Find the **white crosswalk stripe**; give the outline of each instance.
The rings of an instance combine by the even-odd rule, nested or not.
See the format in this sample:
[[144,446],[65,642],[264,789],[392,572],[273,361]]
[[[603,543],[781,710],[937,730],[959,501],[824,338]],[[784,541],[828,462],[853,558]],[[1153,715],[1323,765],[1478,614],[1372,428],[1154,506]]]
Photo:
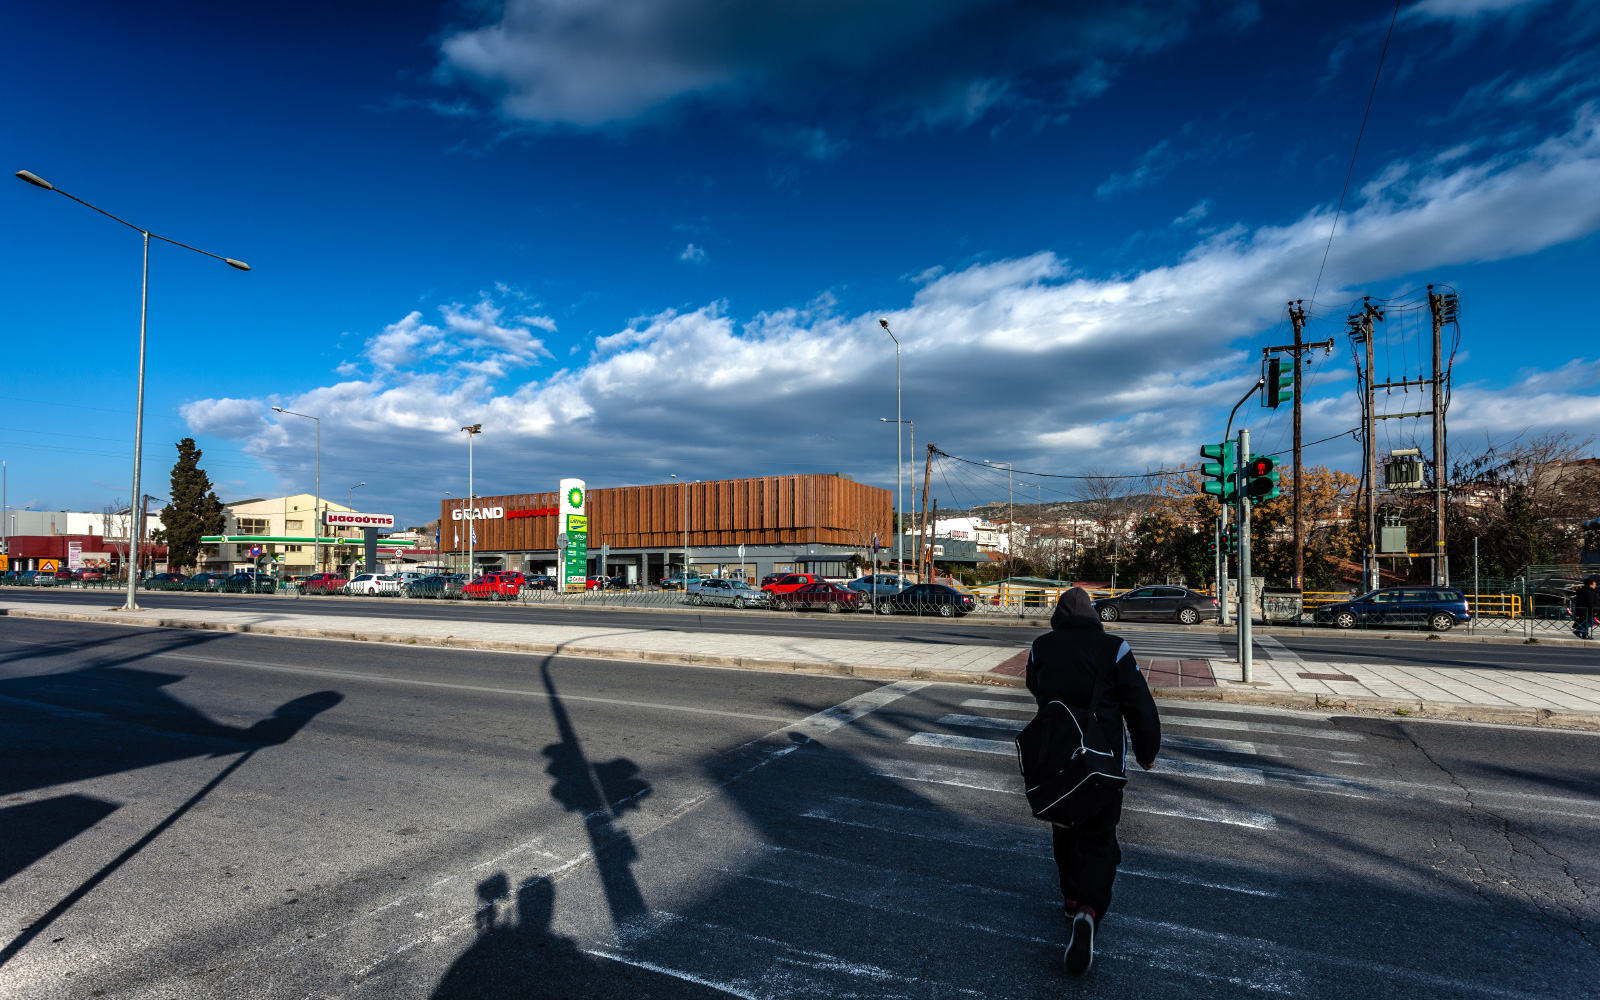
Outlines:
[[918,733],[906,740],[907,744],[917,746],[938,747],[994,754],[1016,755],[1016,746],[1011,742],[932,733]]
[[1355,742],[1364,741],[1366,737],[1362,734],[1330,729],[1216,718],[1204,718],[1169,714],[1161,716],[1163,727],[1223,729],[1245,732],[1279,734],[1337,741]]

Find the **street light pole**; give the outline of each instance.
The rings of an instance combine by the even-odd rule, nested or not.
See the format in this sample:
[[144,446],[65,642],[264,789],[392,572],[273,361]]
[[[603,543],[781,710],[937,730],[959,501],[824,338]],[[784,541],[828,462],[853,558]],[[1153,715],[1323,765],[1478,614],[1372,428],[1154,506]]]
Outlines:
[[468,498],[469,542],[468,578],[469,583],[475,572],[475,524],[476,514],[473,478],[473,440],[481,431],[482,425],[480,423],[460,428],[468,434],[469,450],[469,489]]
[[353,489],[363,487],[368,484],[364,482],[351,487],[347,491],[347,508],[353,511]]
[[[20,179],[42,189],[58,193],[141,233],[143,241],[143,270],[141,286],[140,330],[134,449],[130,504],[137,504],[141,491],[142,426],[144,405],[148,288],[149,242],[154,238],[222,261],[239,270],[250,271],[249,266],[241,261],[216,255],[145,230],[58,188],[42,178],[26,170],[18,170],[15,175]],[[124,610],[138,610],[136,599],[138,551],[139,540],[135,534],[129,540],[129,572]]]
[[903,547],[903,524],[899,523],[903,516],[904,502],[902,481],[903,475],[903,466],[902,437],[899,426],[902,417],[901,406],[901,345],[890,329],[887,318],[879,318],[880,325],[894,342],[896,351],[896,449],[897,459],[896,482],[896,548],[897,572],[903,578],[904,570]]
[[[915,455],[914,420],[890,420],[886,418],[880,418],[881,422],[908,426],[910,431],[911,449]],[[904,577],[904,566],[902,562],[897,571],[901,586],[905,586]],[[896,536],[905,534],[906,526],[902,523]],[[913,485],[913,499],[912,510],[915,511],[915,485]],[[899,455],[898,447],[899,431],[897,425],[897,459]],[[897,490],[900,482],[898,471],[897,473]],[[898,403],[898,372],[897,374],[897,405]],[[900,553],[897,548],[897,558],[903,558]],[[903,498],[903,490],[899,495]]]
[[313,573],[320,572],[321,503],[320,492],[320,418],[315,416],[288,410],[274,405],[272,409],[282,414],[291,415],[313,420],[316,428],[315,469],[313,515]]

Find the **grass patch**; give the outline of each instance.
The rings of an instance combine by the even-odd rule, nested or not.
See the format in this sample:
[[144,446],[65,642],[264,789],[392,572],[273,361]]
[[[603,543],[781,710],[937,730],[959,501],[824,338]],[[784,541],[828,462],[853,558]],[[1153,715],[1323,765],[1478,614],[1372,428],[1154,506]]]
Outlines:
[[1413,714],[1410,710],[1403,708],[1394,708],[1394,714],[1398,716],[1409,716]]
[[1536,637],[1530,637],[1524,640],[1524,644],[1540,644],[1540,639]]

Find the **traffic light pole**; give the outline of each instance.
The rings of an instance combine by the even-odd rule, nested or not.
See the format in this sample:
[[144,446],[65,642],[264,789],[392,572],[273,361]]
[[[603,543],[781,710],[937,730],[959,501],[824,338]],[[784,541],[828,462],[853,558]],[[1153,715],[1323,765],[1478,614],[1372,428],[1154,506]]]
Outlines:
[[1238,657],[1242,670],[1242,681],[1248,685],[1253,679],[1251,628],[1252,624],[1250,574],[1251,543],[1250,534],[1250,501],[1245,488],[1244,466],[1250,459],[1249,429],[1241,429],[1238,438],[1237,454],[1239,459],[1235,464],[1234,486],[1238,496],[1238,556],[1240,600],[1237,631]]

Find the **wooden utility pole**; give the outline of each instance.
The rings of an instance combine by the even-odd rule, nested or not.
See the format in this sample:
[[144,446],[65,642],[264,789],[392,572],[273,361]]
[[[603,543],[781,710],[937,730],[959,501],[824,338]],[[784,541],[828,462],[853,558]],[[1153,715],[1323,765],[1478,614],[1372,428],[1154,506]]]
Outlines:
[[930,531],[930,538],[927,549],[928,555],[928,573],[930,580],[935,574],[935,568],[933,552],[937,536],[936,530],[938,502],[936,497],[932,505],[932,519]]
[[1447,558],[1445,517],[1446,509],[1446,481],[1445,399],[1442,348],[1442,329],[1445,323],[1455,320],[1458,300],[1454,294],[1434,294],[1434,286],[1429,284],[1428,294],[1432,323],[1433,370],[1432,375],[1432,415],[1435,505],[1435,550],[1433,580],[1437,586],[1448,586],[1450,581]]
[[[1264,358],[1273,353],[1289,353],[1294,365],[1292,432],[1293,436],[1292,480],[1293,502],[1293,524],[1292,528],[1294,555],[1292,586],[1303,589],[1303,558],[1304,554],[1302,472],[1302,427],[1303,353],[1313,349],[1331,350],[1334,343],[1332,337],[1327,341],[1309,344],[1302,341],[1306,315],[1302,299],[1289,303],[1289,316],[1293,326],[1294,338],[1292,345],[1270,346],[1263,351]],[[1274,392],[1277,387],[1268,387],[1267,392]]]
[[1385,315],[1370,303],[1370,297],[1364,297],[1362,311],[1349,317],[1349,334],[1354,341],[1365,344],[1365,365],[1363,371],[1358,372],[1358,383],[1363,394],[1364,421],[1363,426],[1366,473],[1367,513],[1367,551],[1363,567],[1367,590],[1377,589],[1380,582],[1378,568],[1377,491],[1376,478],[1378,474],[1375,430],[1377,417],[1375,413],[1374,346],[1374,320],[1382,321]]
[[922,582],[928,582],[928,573],[923,569],[929,562],[929,555],[931,551],[931,542],[927,541],[929,490],[931,478],[931,460],[936,449],[934,444],[928,443],[925,463],[925,475],[922,500],[922,530],[919,534],[919,539],[922,543],[922,550],[919,554],[919,573],[922,577]]

